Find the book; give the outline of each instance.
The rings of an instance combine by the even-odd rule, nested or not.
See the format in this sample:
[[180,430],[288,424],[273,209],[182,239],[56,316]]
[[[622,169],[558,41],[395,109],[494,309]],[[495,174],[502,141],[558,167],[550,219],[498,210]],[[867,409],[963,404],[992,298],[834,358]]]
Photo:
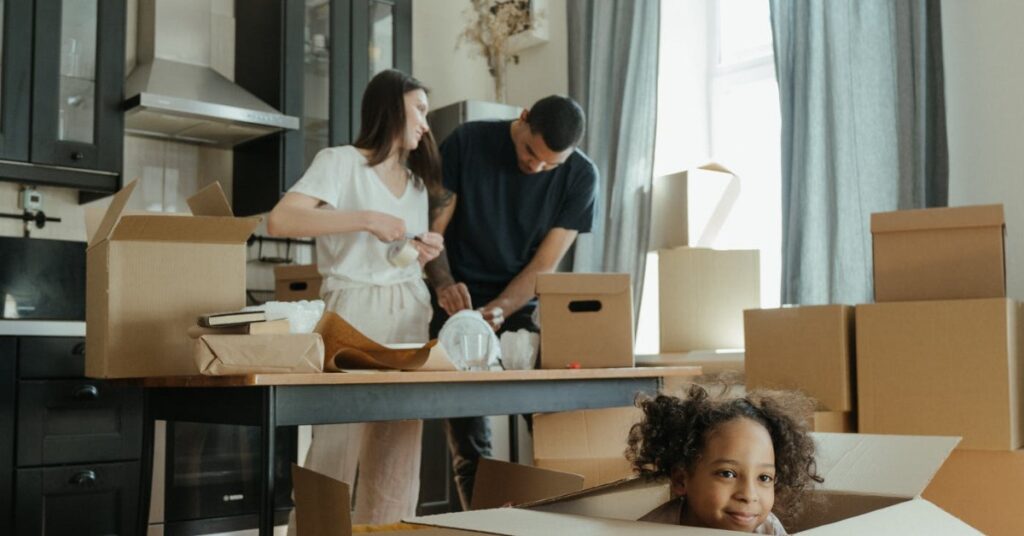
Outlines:
[[187,330],[187,335],[194,340],[204,335],[230,335],[235,334],[239,335],[252,334],[287,334],[291,332],[291,327],[288,319],[279,319],[238,325],[214,327],[191,326]]
[[234,326],[248,324],[255,322],[262,322],[266,320],[265,312],[261,310],[253,311],[241,311],[217,313],[202,315],[198,318],[198,324],[202,327],[211,327]]

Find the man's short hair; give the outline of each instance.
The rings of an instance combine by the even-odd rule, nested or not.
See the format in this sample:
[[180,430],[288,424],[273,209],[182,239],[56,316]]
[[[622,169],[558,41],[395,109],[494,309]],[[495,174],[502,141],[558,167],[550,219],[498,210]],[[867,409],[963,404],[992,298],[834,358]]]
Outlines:
[[577,145],[583,136],[585,128],[585,116],[581,106],[571,98],[555,95],[539,99],[528,112],[527,122],[532,133],[541,135],[545,143],[552,152],[561,152]]

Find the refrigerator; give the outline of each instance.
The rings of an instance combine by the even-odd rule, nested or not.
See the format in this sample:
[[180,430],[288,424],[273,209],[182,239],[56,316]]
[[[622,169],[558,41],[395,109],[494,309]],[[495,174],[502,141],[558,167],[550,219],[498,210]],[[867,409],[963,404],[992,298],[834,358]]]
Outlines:
[[465,122],[480,120],[509,120],[518,118],[522,110],[522,107],[499,103],[470,100],[464,100],[438,108],[428,113],[427,119],[435,139],[439,145],[457,126]]

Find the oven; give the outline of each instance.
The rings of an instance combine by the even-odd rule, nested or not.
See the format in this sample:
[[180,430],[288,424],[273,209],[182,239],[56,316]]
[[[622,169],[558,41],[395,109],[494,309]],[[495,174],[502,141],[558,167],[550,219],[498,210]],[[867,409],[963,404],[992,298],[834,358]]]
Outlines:
[[[236,532],[254,529],[258,526],[259,492],[261,473],[259,430],[253,427],[158,421],[155,428],[149,536],[174,536]],[[276,524],[285,525],[293,504],[291,500],[291,464],[298,458],[297,427],[281,427],[277,429],[275,462],[276,496]]]

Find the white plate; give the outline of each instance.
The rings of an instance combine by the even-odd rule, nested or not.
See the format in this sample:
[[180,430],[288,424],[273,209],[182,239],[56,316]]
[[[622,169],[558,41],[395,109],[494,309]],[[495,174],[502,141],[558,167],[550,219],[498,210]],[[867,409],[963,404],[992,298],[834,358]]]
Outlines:
[[391,343],[382,345],[389,349],[396,350],[420,349],[425,345],[422,343]]

